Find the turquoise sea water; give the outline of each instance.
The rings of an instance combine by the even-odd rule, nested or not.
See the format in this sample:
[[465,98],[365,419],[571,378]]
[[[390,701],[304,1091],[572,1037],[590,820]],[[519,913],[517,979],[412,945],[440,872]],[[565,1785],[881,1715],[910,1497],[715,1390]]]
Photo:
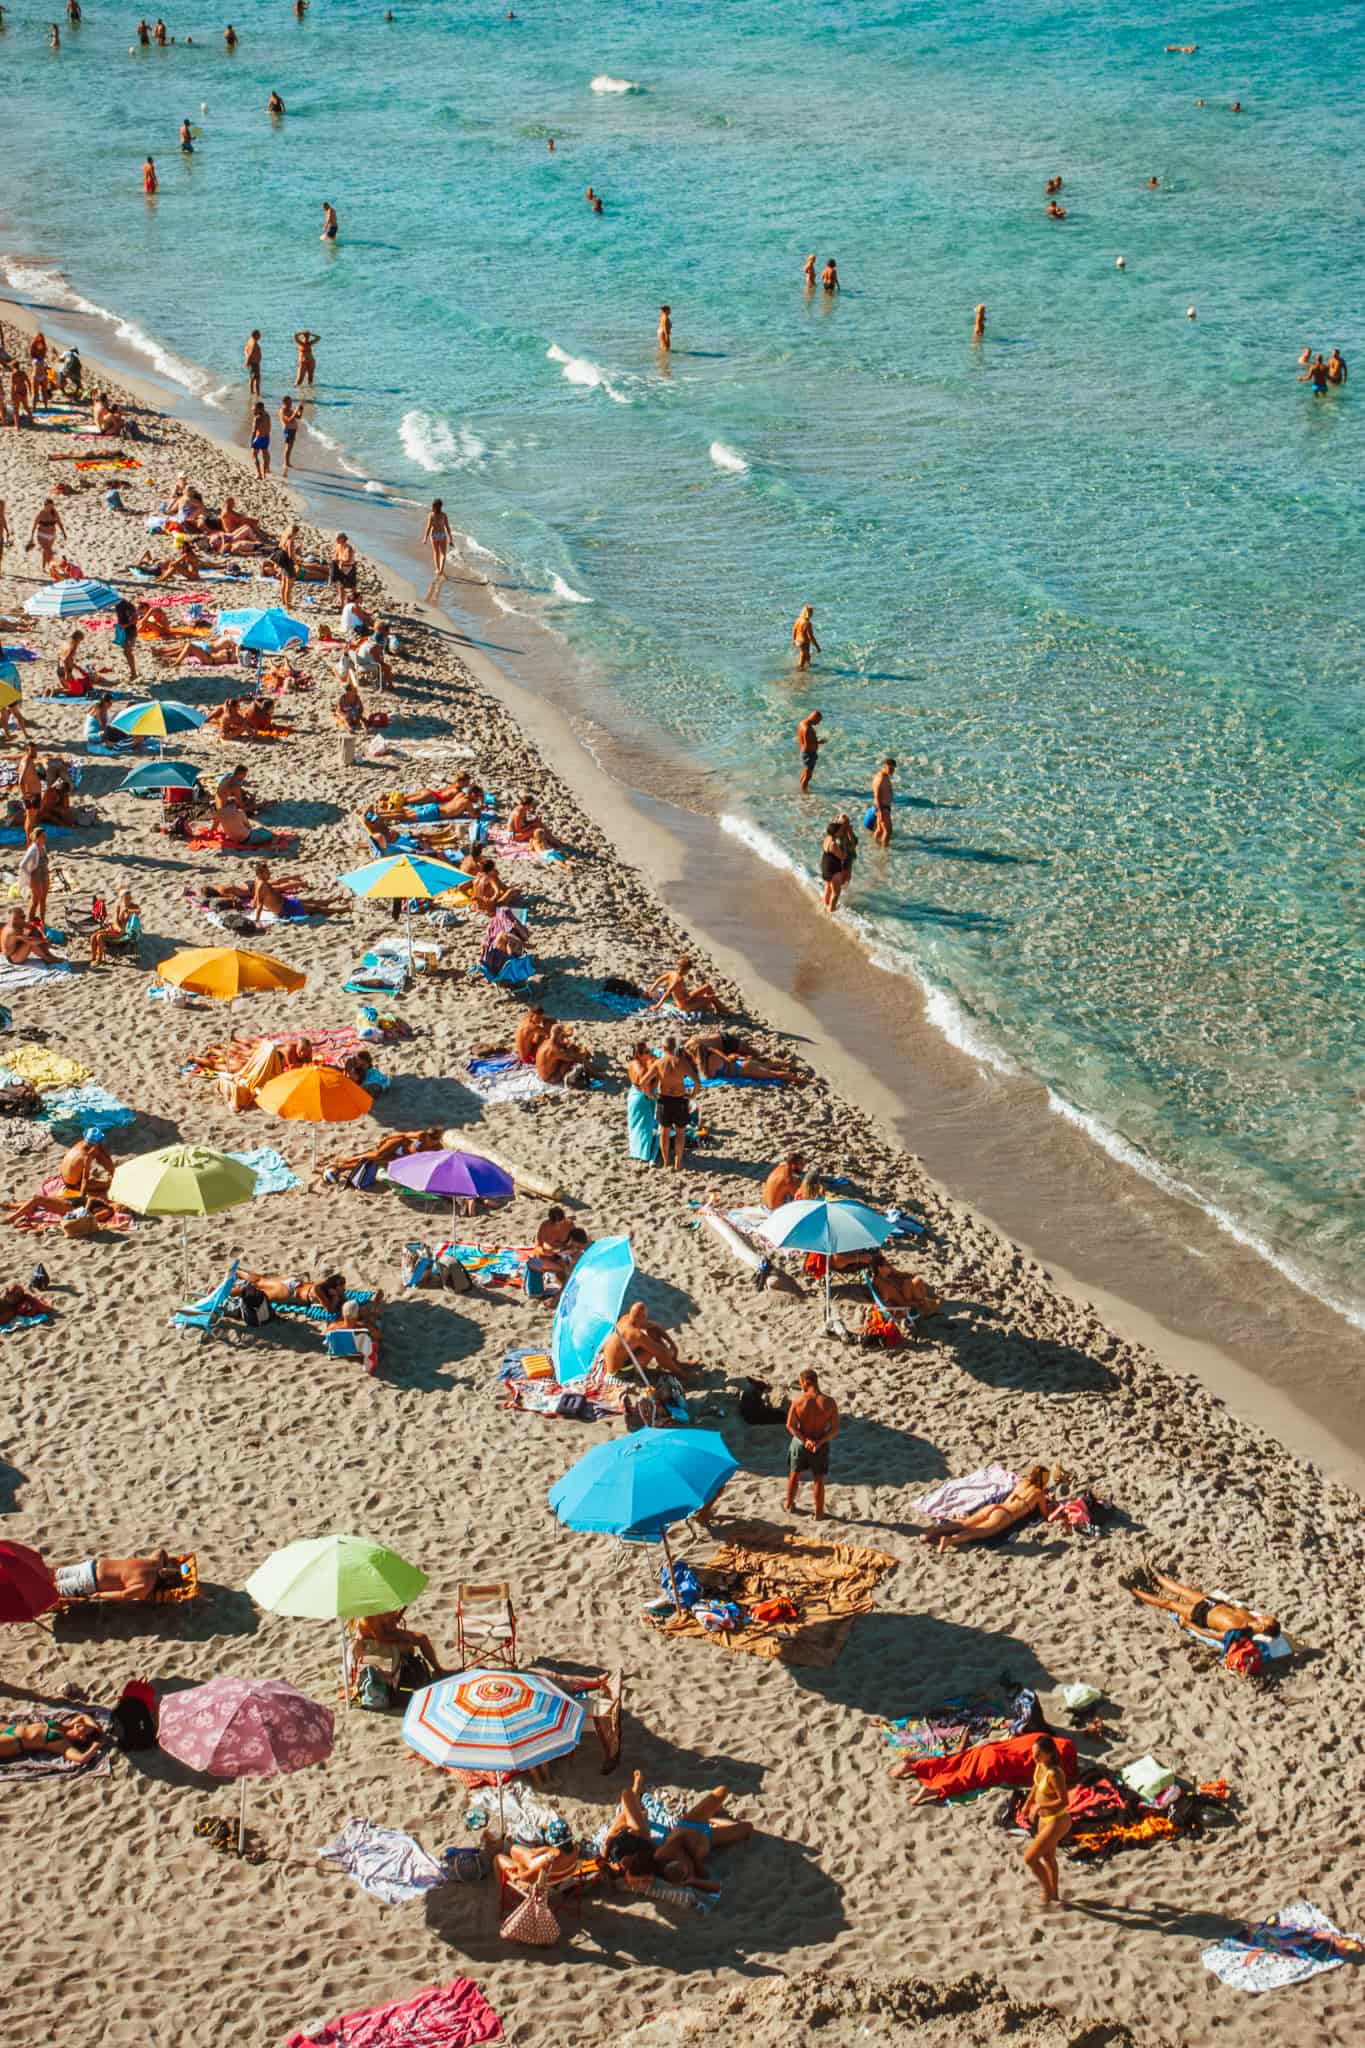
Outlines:
[[[91,2],[84,26],[50,54],[39,14],[11,13],[0,50],[12,119],[0,132],[0,238],[11,276],[41,301],[58,264],[70,288],[171,352],[239,432],[241,338],[263,328],[272,405],[291,373],[287,333],[304,322],[322,332],[319,424],[361,472],[417,499],[442,492],[506,605],[539,614],[603,671],[620,697],[727,778],[727,823],[768,858],[813,870],[826,817],[861,798],[883,750],[900,758],[899,844],[888,858],[865,846],[849,903],[873,952],[929,983],[940,1022],[1036,1074],[1107,1141],[1188,1188],[1328,1297],[1360,1309],[1363,682],[1362,383],[1323,401],[1295,382],[1304,343],[1360,356],[1365,147],[1357,14],[1314,16],[1263,0],[1159,20],[1136,5],[630,5],[414,6],[319,0],[299,25],[283,0],[230,0],[240,51],[222,52],[224,9],[176,8],[167,25],[196,46],[127,54],[137,10]],[[818,702],[830,741],[810,800],[795,793],[794,721]],[[807,600],[825,651],[811,680],[792,678],[785,635]],[[806,253],[839,259],[841,297],[802,294]],[[676,349],[665,377],[652,342],[659,301],[672,303]],[[1067,221],[1044,220],[1042,185],[1062,172]],[[323,197],[340,209],[341,245],[317,242]],[[163,193],[145,205],[139,165],[157,156]],[[175,150],[182,113],[202,129],[192,161]],[[969,344],[976,301],[990,308],[986,346]],[[263,112],[272,85],[290,107],[279,125]]]

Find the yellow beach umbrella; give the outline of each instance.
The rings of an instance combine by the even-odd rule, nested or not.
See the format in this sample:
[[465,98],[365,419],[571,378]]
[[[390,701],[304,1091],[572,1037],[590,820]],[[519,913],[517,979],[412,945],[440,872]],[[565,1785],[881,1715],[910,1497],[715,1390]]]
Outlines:
[[305,1065],[276,1075],[257,1091],[257,1103],[271,1113],[287,1119],[308,1121],[313,1124],[313,1159],[316,1164],[318,1124],[352,1121],[369,1112],[374,1098],[338,1068],[325,1065]]
[[304,987],[306,975],[274,957],[228,947],[186,949],[170,957],[158,970],[163,979],[192,992],[229,1002],[245,991],[281,990],[292,992]]
[[22,691],[3,674],[3,670],[11,666],[0,662],[0,708],[7,708],[20,702],[22,697]]

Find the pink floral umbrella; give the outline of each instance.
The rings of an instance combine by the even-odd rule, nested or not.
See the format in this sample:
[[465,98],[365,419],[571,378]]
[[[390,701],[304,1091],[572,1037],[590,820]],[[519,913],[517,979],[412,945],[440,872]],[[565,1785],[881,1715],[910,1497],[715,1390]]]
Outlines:
[[167,1696],[160,1706],[158,1737],[161,1748],[196,1771],[241,1781],[238,1850],[243,1853],[246,1779],[293,1772],[324,1760],[333,1748],[334,1714],[283,1681],[254,1681],[223,1675],[199,1687]]

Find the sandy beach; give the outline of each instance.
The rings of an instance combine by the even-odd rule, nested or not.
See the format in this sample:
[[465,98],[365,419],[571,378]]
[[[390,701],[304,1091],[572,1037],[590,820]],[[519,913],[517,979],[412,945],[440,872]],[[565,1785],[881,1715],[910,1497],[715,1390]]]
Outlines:
[[[308,976],[301,993],[179,1008],[145,993],[159,959],[219,937],[186,892],[250,866],[159,834],[160,805],[116,793],[123,765],[85,756],[82,703],[48,698],[61,627],[24,618],[3,637],[38,651],[22,687],[34,738],[79,760],[96,823],[54,843],[53,914],[130,882],[143,911],[143,964],[115,964],[13,993],[4,1051],[37,1031],[137,1113],[111,1136],[119,1158],[172,1141],[278,1149],[305,1184],[190,1226],[190,1294],[207,1292],[233,1259],[271,1271],[344,1274],[388,1295],[380,1373],[329,1359],[307,1329],[205,1342],[166,1326],[181,1298],[179,1227],[163,1221],[82,1242],[8,1232],[8,1282],[48,1265],[55,1322],[12,1334],[0,1414],[0,1535],[57,1562],[166,1547],[196,1552],[205,1594],[193,1605],[62,1617],[0,1637],[3,1703],[113,1702],[131,1677],[173,1687],[227,1673],[284,1679],[338,1706],[334,1632],[259,1612],[241,1588],[267,1554],[297,1537],[346,1528],[380,1538],[431,1575],[410,1618],[451,1662],[457,1584],[511,1580],[525,1660],[626,1672],[624,1769],[686,1794],[723,1782],[756,1837],[718,1863],[724,1896],[706,1917],[597,1893],[544,1953],[499,1940],[496,1885],[445,1885],[419,1904],[380,1905],[316,1855],[353,1815],[410,1831],[431,1853],[468,1840],[465,1787],[414,1758],[391,1716],[350,1712],[326,1765],[252,1787],[259,1865],[214,1857],[192,1830],[236,1795],[153,1751],[116,1759],[111,1775],[0,1786],[0,1852],[10,1873],[12,1974],[0,2042],[81,2040],[94,2010],[110,2044],[277,2044],[308,2022],[470,1975],[524,2048],[595,2037],[660,2048],[718,2033],[759,2043],[1018,2040],[1043,2048],[1261,2041],[1268,2021],[1326,2048],[1358,2039],[1359,1984],[1348,1967],[1265,2001],[1226,1989],[1200,1966],[1205,1945],[1300,1898],[1352,1929],[1365,1918],[1353,1784],[1365,1562],[1358,1497],[1128,1339],[928,1177],[923,1166],[816,1071],[790,1089],[716,1089],[706,1102],[709,1143],[674,1177],[629,1159],[622,1066],[643,1027],[593,1000],[604,976],[647,982],[691,946],[684,922],[541,753],[451,628],[367,567],[361,577],[402,642],[386,734],[408,758],[341,765],[329,660],[310,652],[311,688],[281,700],[289,738],[245,749],[191,733],[186,753],[207,767],[247,758],[265,825],[298,838],[274,863],[321,889],[368,856],[356,813],[383,793],[472,768],[507,809],[528,790],[572,858],[506,869],[528,891],[540,999],[606,1058],[604,1088],[490,1105],[466,1084],[471,1052],[511,1042],[520,1000],[474,977],[482,926],[470,919],[441,934],[448,956],[398,1006],[413,1035],[379,1052],[390,1083],[370,1120],[321,1137],[324,1156],[394,1130],[437,1124],[553,1186],[590,1237],[631,1234],[641,1297],[694,1361],[692,1417],[722,1431],[740,1463],[715,1522],[783,1525],[784,1433],[738,1420],[737,1383],[752,1373],[786,1397],[811,1365],[841,1405],[826,1536],[895,1560],[832,1665],[789,1665],[658,1632],[639,1612],[654,1590],[640,1555],[557,1526],[545,1492],[579,1454],[622,1427],[508,1411],[497,1370],[508,1347],[545,1341],[550,1311],[517,1295],[399,1293],[400,1246],[440,1228],[395,1193],[312,1187],[309,1132],[252,1110],[236,1116],[185,1062],[230,1030],[316,1032],[355,1021],[345,975],[390,925],[385,904],[268,933],[260,943]],[[973,1694],[1033,1686],[1054,1726],[1070,1731],[1059,1688],[1079,1680],[1101,1689],[1105,1735],[1077,1737],[1083,1760],[1120,1765],[1149,1752],[1195,1784],[1227,1779],[1235,1824],[1063,1869],[1064,1911],[1043,1913],[995,1799],[910,1811],[879,1725]],[[898,1202],[926,1226],[907,1263],[945,1302],[913,1348],[865,1352],[823,1336],[818,1287],[765,1292],[696,1217],[698,1202],[751,1203],[768,1168],[791,1148],[880,1208]],[[279,531],[293,514],[280,484],[139,402],[138,470],[117,477],[128,510],[105,507],[106,475],[60,501],[73,561],[117,583],[145,546],[144,519],[181,474]],[[1059,1466],[1117,1511],[1093,1539],[1035,1524],[1011,1545],[938,1556],[918,1542],[920,1494],[989,1463]],[[1120,1589],[1119,1575],[1142,1561],[1281,1617],[1297,1655],[1274,1684],[1241,1680]],[[0,432],[0,490],[18,539],[0,578],[0,612],[16,618],[37,582],[21,542],[54,472],[57,434]],[[618,1790],[589,1742],[556,1769],[550,1797],[580,1837],[610,1815]],[[4,1196],[29,1196],[59,1157],[40,1124],[0,1130]],[[158,692],[208,708],[233,687],[212,671],[164,675],[139,651]],[[509,1213],[471,1225],[485,1243],[526,1243],[546,1203],[523,1193]],[[757,1045],[802,1054],[722,973],[721,994]],[[268,602],[259,581],[227,601]]]

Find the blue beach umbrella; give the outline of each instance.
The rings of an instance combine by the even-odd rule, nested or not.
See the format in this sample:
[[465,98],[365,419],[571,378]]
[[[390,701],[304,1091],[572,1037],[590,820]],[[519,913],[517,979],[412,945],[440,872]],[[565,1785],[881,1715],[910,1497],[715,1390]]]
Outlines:
[[294,618],[278,607],[220,612],[217,629],[224,634],[240,632],[239,644],[242,648],[263,652],[279,652],[291,644],[308,645],[311,632],[307,624]]
[[127,706],[109,720],[111,726],[131,736],[161,737],[196,730],[205,723],[208,713],[175,700],[154,700]]
[[635,1267],[628,1235],[595,1241],[578,1259],[561,1293],[553,1322],[551,1352],[557,1382],[564,1386],[585,1377],[601,1345],[615,1323]]
[[121,790],[140,793],[170,788],[195,789],[200,772],[194,765],[176,761],[158,760],[141,764],[130,771],[119,785]]
[[815,1199],[789,1202],[779,1207],[760,1229],[760,1235],[775,1249],[796,1250],[826,1255],[825,1288],[827,1320],[830,1312],[830,1262],[835,1254],[879,1247],[893,1234],[894,1226],[886,1216],[867,1205],[855,1201]]
[[575,1530],[605,1533],[647,1541],[660,1540],[669,1526],[708,1506],[737,1468],[736,1461],[717,1432],[692,1429],[646,1429],[599,1444],[577,1461],[550,1490],[548,1500],[562,1524]]
[[108,584],[86,579],[70,579],[46,585],[25,601],[25,609],[28,614],[37,617],[62,618],[80,616],[111,609],[118,601],[118,592]]

